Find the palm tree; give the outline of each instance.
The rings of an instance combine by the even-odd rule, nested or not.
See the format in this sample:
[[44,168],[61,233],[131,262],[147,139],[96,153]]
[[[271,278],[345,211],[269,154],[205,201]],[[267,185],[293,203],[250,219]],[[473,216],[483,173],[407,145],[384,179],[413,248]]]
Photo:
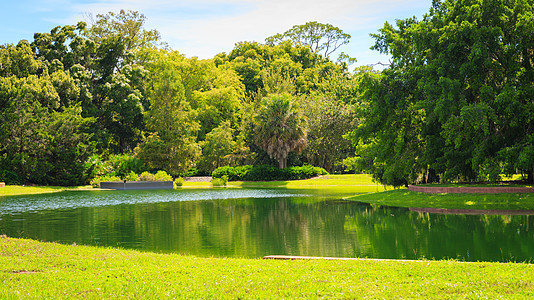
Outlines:
[[271,158],[278,160],[280,169],[287,167],[287,156],[292,151],[300,152],[306,146],[306,137],[305,120],[298,107],[287,93],[282,95],[272,95],[262,100],[261,106],[255,117],[256,124],[255,131],[255,138],[256,144],[266,151]]

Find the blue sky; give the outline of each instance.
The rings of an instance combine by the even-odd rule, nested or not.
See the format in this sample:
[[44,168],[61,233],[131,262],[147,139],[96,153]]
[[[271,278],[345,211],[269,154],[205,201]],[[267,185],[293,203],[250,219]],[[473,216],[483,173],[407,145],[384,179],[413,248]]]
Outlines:
[[369,33],[375,33],[384,23],[415,16],[419,18],[430,8],[432,0],[377,0],[373,1],[353,0],[184,0],[21,0],[10,1],[4,0],[0,14],[0,44],[14,44],[23,39],[32,41],[34,32],[48,32],[56,26],[70,25],[82,21],[88,12],[94,15],[111,11],[117,12],[121,9],[138,11],[147,16],[146,29],[157,29],[162,35],[162,39],[175,49],[189,57],[210,58],[218,53],[231,51],[235,43],[241,41],[252,41],[263,42],[266,37],[283,32],[295,25],[304,24],[309,21],[333,24],[352,36],[350,44],[343,46],[340,50],[358,59],[357,66],[389,61],[387,57],[369,49],[373,44],[373,39],[369,37]]

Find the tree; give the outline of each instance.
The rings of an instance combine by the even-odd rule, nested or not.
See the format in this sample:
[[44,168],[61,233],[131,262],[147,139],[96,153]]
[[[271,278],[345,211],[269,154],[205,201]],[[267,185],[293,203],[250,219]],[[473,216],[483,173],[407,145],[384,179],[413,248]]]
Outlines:
[[9,46],[0,49],[0,57],[10,63],[4,65],[0,79],[0,169],[12,175],[9,179],[14,183],[23,183],[28,182],[42,184],[75,185],[85,183],[85,161],[93,151],[90,140],[91,134],[87,132],[94,119],[82,117],[82,109],[77,101],[80,91],[69,74],[60,69],[49,75],[47,65],[38,59],[34,52],[29,51],[30,45],[24,40],[17,47]]
[[357,125],[354,107],[341,101],[319,95],[317,96],[309,96],[304,101],[303,110],[307,120],[307,146],[303,153],[309,163],[315,166],[321,167],[330,172],[335,168],[341,166],[343,160],[355,152],[350,141],[342,137],[351,131]]
[[[132,151],[142,137],[145,126],[143,119],[144,110],[149,107],[144,90],[147,72],[138,63],[145,58],[139,54],[141,49],[148,47],[154,48],[159,45],[159,33],[155,30],[148,31],[143,28],[146,18],[138,12],[121,10],[120,13],[101,14],[90,20],[90,27],[82,21],[75,26],[59,26],[46,33],[36,33],[31,45],[38,58],[47,68],[50,74],[56,72],[55,82],[60,85],[65,78],[59,71],[69,72],[80,91],[75,99],[69,96],[73,93],[60,95],[62,101],[81,102],[83,116],[97,118],[92,129],[99,151],[110,153],[127,153]],[[63,89],[59,92],[69,92]]]
[[127,51],[140,49],[149,47],[150,48],[157,47],[161,37],[160,34],[157,30],[145,30],[143,27],[146,21],[146,16],[136,11],[130,11],[120,10],[119,13],[110,12],[106,14],[98,14],[95,20],[91,14],[87,15],[91,26],[87,31],[87,36],[97,43],[101,43],[102,40],[114,35],[124,38],[125,42],[125,48]]
[[317,53],[323,52],[324,57],[328,57],[340,47],[348,43],[349,43],[351,36],[340,29],[330,24],[324,24],[313,21],[314,22],[308,22],[303,25],[295,25],[290,29],[281,34],[277,34],[266,39],[266,44],[273,46],[279,44],[285,40],[289,40],[309,47],[313,52]]
[[224,122],[228,121],[233,128],[237,128],[239,120],[241,103],[244,101],[245,96],[244,92],[245,88],[238,75],[232,69],[222,66],[216,67],[212,60],[204,62],[204,68],[199,70],[200,75],[205,78],[203,85],[198,87],[193,91],[189,100],[193,109],[197,110],[198,114],[197,119],[201,125],[198,136],[198,140],[204,140],[207,134]]
[[151,133],[148,137],[136,150],[137,155],[153,168],[162,169],[173,175],[179,175],[192,167],[200,155],[200,148],[195,138],[200,126],[196,120],[196,111],[192,110],[185,97],[184,89],[179,71],[176,66],[181,56],[178,52],[168,52],[164,50],[152,50],[152,61],[146,63],[151,75],[151,80],[148,89],[148,98],[150,102],[150,109],[145,116],[147,125]]
[[128,153],[132,151],[140,140],[145,127],[143,102],[145,102],[145,96],[142,92],[148,79],[148,72],[142,66],[134,65],[127,65],[118,72],[113,74],[109,77],[108,82],[100,88],[98,96],[101,97],[101,101],[99,115],[99,123],[105,130],[104,134],[108,134],[107,139],[105,135],[101,141],[105,143],[105,148],[111,149],[113,153]]
[[207,134],[205,140],[201,143],[202,149],[202,157],[199,163],[199,169],[206,173],[210,173],[219,167],[229,165],[230,163],[231,154],[236,150],[236,142],[234,141],[233,134],[234,130],[230,126],[230,121],[223,121],[219,126]]
[[62,63],[62,68],[69,69],[76,63],[82,64],[84,66],[88,66],[91,61],[91,57],[94,52],[94,43],[85,39],[82,34],[86,29],[86,23],[80,21],[76,26],[72,25],[62,26],[58,26],[54,28],[48,33],[34,33],[34,40],[31,44],[36,54],[44,59],[49,65],[56,60]]
[[266,151],[271,158],[278,160],[279,164],[279,168],[286,168],[288,154],[293,151],[299,152],[306,146],[306,137],[305,120],[301,113],[299,108],[289,95],[284,94],[280,95],[272,95],[262,100],[261,106],[255,118],[256,123],[255,134],[255,139],[257,144]]
[[296,44],[289,41],[285,41],[277,45],[264,45],[254,42],[243,42],[237,43],[235,48],[228,55],[220,54],[214,59],[217,65],[227,65],[234,70],[240,76],[245,87],[245,94],[248,99],[253,101],[258,93],[262,93],[265,88],[265,81],[269,74],[277,73],[293,82],[295,86],[294,88],[297,93],[309,93],[321,80],[325,76],[330,72],[345,71],[344,65],[339,65],[324,59],[321,55],[314,52],[308,47],[300,44]]
[[531,160],[525,159],[531,151],[534,140],[534,76],[534,42],[531,37],[534,32],[534,7],[530,1],[478,0],[456,1],[434,1],[429,13],[420,20],[413,18],[397,21],[396,27],[387,23],[373,36],[376,40],[375,49],[392,56],[392,65],[379,76],[367,76],[362,84],[364,101],[360,107],[361,124],[351,135],[362,163],[381,182],[398,185],[419,182],[458,180],[498,180],[501,174],[511,174],[518,170],[527,175],[530,181],[534,180]]

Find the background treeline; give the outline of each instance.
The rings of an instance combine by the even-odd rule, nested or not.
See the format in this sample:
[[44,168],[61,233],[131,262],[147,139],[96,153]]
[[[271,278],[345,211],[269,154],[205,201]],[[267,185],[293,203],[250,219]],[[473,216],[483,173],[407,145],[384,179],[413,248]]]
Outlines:
[[[108,174],[123,177],[132,171],[139,174],[145,171],[163,170],[174,176],[209,174],[218,167],[249,164],[302,165],[307,163],[322,167],[330,171],[341,170],[341,160],[354,152],[351,143],[340,137],[354,127],[355,76],[349,72],[345,62],[335,62],[317,52],[323,50],[292,40],[290,30],[268,45],[254,42],[241,42],[228,54],[222,53],[211,59],[189,58],[167,47],[161,40],[158,31],[144,29],[145,16],[137,12],[121,11],[97,16],[92,22],[54,28],[48,33],[36,33],[32,42],[22,40],[16,45],[0,45],[0,181],[11,183],[25,183],[67,185],[85,184],[93,177]],[[310,33],[313,28],[324,28],[319,39],[328,33],[343,33],[337,27],[312,22],[299,26]],[[276,137],[274,130],[281,130],[284,137]]]
[[267,38],[265,43],[240,42],[230,51],[206,60],[186,57],[166,46],[157,31],[144,29],[145,16],[132,11],[99,15],[90,23],[53,28],[50,33],[36,33],[33,42],[22,41],[15,45],[0,46],[0,180],[9,182],[70,185],[87,183],[90,178],[115,170],[112,165],[131,166],[120,171],[124,173],[163,170],[174,176],[189,174],[209,174],[220,166],[271,165],[281,168],[306,164],[322,167],[330,172],[348,170],[371,173],[380,182],[397,186],[419,182],[466,181],[495,181],[506,175],[521,173],[532,183],[534,178],[534,7],[530,0],[434,0],[428,13],[420,19],[414,17],[384,25],[374,36],[376,43],[374,49],[391,56],[391,65],[380,73],[364,67],[349,70],[347,64],[355,60],[338,51],[351,37],[332,25],[313,22],[296,26],[283,33]]

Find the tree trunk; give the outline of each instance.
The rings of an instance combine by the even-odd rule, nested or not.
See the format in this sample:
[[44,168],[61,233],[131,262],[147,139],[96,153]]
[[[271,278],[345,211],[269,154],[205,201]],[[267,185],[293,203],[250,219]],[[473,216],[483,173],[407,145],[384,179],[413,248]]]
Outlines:
[[279,161],[279,168],[282,169],[286,168],[287,164],[287,157],[283,157],[285,158],[281,158]]

